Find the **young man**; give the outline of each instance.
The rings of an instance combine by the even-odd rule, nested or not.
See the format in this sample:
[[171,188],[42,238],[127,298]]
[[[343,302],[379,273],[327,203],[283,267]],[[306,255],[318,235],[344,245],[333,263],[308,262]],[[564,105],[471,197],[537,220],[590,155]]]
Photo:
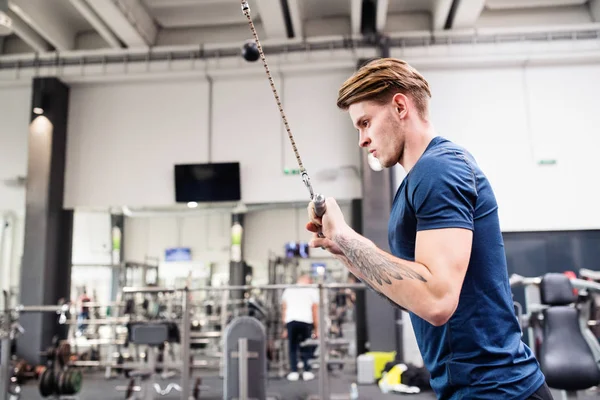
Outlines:
[[345,263],[350,271],[374,290],[409,312],[421,354],[431,375],[431,385],[439,399],[552,399],[539,365],[529,349],[521,340],[520,328],[514,311],[495,195],[488,180],[468,151],[437,135],[429,118],[430,87],[423,76],[402,60],[388,58],[375,60],[364,66],[345,82],[339,92],[338,107],[348,112],[359,134],[359,145],[374,155],[387,168],[400,164],[408,172],[394,198],[388,229],[391,254],[386,253],[350,228],[334,199],[326,199],[327,211],[322,218],[315,217],[313,203],[309,205],[308,231],[316,232],[321,229],[325,239],[314,235],[311,246],[324,247]]
[[318,314],[319,294],[317,289],[302,286],[312,283],[309,275],[301,275],[297,280],[298,286],[284,289],[282,296],[282,318],[285,326],[284,335],[288,340],[290,367],[291,371],[286,378],[291,381],[297,381],[299,378],[297,353],[300,352],[304,370],[302,377],[305,382],[315,378],[309,363],[314,346],[300,347],[300,344],[307,339],[317,336],[318,328]]

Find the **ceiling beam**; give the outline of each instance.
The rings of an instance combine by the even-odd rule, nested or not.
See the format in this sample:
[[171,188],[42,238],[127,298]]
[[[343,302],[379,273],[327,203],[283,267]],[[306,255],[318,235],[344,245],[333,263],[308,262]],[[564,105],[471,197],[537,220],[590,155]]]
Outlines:
[[594,22],[600,22],[600,0],[590,0],[589,5],[590,13],[592,16]]
[[284,38],[288,37],[284,15],[284,11],[282,7],[282,2],[278,0],[255,0],[254,4],[257,9],[260,16],[260,20],[266,36],[268,38]]
[[431,10],[432,20],[432,30],[435,31],[439,30],[443,30],[449,15],[452,6],[453,0],[439,0],[433,3],[433,9]]
[[106,22],[118,38],[129,47],[148,47],[154,45],[158,30],[154,21],[140,2],[140,0],[88,0],[89,4],[99,17]]
[[377,32],[382,32],[385,28],[388,12],[389,0],[377,0],[376,24]]
[[361,32],[362,11],[362,7],[363,1],[361,0],[349,0],[350,2],[351,30],[352,34],[360,34]]
[[121,48],[122,46],[121,42],[117,37],[110,29],[107,25],[94,11],[85,0],[70,0],[71,3],[79,12],[94,28],[107,43],[113,48]]
[[304,11],[304,7],[303,5],[305,0],[288,0],[289,11],[291,18],[292,24],[294,31],[294,36],[297,38],[304,38],[304,20],[305,16]]
[[59,9],[52,6],[52,2],[44,1],[20,0],[9,0],[9,9],[17,15],[56,49],[61,51],[74,49],[75,43],[75,37],[77,32],[65,22],[57,11]]
[[471,0],[467,1],[453,0],[458,2],[451,24],[448,29],[472,28],[475,24],[479,17],[485,5],[486,0]]
[[51,50],[51,46],[40,34],[35,31],[18,16],[9,10],[3,11],[11,21],[11,26],[14,33],[36,52],[46,52]]

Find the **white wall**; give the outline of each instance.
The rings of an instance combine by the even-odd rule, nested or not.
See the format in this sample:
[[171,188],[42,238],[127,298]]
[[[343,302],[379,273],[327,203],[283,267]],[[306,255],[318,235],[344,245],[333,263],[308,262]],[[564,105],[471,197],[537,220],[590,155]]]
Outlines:
[[26,86],[4,87],[0,88],[0,207],[0,211],[16,211],[22,214],[25,208],[25,187],[13,187],[11,183],[6,181],[12,181],[19,176],[25,177],[27,173],[27,158],[28,128],[30,115],[31,93],[31,85]]
[[[71,93],[65,203],[67,207],[111,206],[116,205],[141,206],[161,206],[174,204],[173,163],[209,162],[209,86],[205,80],[122,83],[74,86]],[[299,177],[283,175],[283,168],[297,168],[269,85],[264,76],[218,78],[214,82],[212,108],[213,127],[212,140],[212,162],[237,161],[241,162],[242,200],[247,203],[277,202],[306,200],[308,195]],[[348,199],[361,196],[359,175],[344,167],[358,167],[359,159],[354,132],[348,116],[336,109],[335,102],[338,87],[351,70],[317,75],[296,74],[276,79],[292,131],[315,189],[335,197]]]
[[173,163],[207,161],[207,114],[208,104],[207,85],[204,80],[194,81],[146,82],[75,86],[71,90],[68,133],[68,147],[64,204],[67,208],[81,206],[142,205],[148,206],[174,203],[174,193],[172,185]]
[[[474,155],[491,181],[499,203],[502,229],[506,231],[536,230],[600,229],[600,212],[597,207],[597,167],[594,159],[596,150],[600,145],[600,136],[596,133],[600,122],[596,98],[600,88],[600,65],[595,65],[488,69],[442,70],[422,71],[433,89],[432,118],[439,134],[466,146]],[[548,158],[557,159],[557,165],[539,165],[538,160]]]
[[[19,271],[23,249],[25,197],[25,188],[16,184],[16,177],[25,177],[27,173],[28,129],[31,99],[31,85],[4,87],[0,88],[0,225],[8,221],[9,225],[5,230],[0,227],[0,236],[4,236],[0,242],[4,243],[0,248],[0,273],[2,289],[17,289],[19,284]],[[6,221],[3,217],[6,212]]]
[[[229,271],[229,258],[231,214],[225,211],[190,212],[188,216],[151,216],[126,218],[125,231],[125,258],[129,261],[143,261],[147,257],[158,258],[161,262],[160,278],[171,279],[176,276],[185,276],[191,270],[196,277],[207,273],[210,264],[215,263],[218,279],[227,279]],[[246,262],[254,267],[254,275],[257,282],[266,282],[268,260],[271,255],[280,256],[284,255],[284,244],[289,241],[310,241],[311,235],[305,228],[307,215],[305,207],[281,206],[281,208],[250,211],[245,215],[244,232],[245,242],[244,249]],[[193,261],[190,263],[164,263],[164,250],[171,247],[191,247]],[[323,257],[330,258],[326,252],[320,249],[311,249],[311,256],[319,258]],[[342,210],[348,219],[350,218],[350,206],[342,203]]]

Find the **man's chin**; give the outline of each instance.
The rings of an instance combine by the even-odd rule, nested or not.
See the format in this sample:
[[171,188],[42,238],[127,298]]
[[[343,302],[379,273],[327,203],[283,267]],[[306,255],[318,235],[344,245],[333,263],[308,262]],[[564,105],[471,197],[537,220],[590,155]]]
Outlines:
[[380,164],[382,168],[389,168],[394,166],[396,164],[390,162],[386,160],[379,160]]

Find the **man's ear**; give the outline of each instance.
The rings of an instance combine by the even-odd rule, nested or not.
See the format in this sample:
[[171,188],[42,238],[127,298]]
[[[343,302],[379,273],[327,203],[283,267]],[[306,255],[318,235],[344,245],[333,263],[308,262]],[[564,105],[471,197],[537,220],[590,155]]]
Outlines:
[[397,93],[393,96],[392,101],[394,106],[399,114],[402,119],[406,118],[406,117],[408,113],[408,97],[401,93]]

